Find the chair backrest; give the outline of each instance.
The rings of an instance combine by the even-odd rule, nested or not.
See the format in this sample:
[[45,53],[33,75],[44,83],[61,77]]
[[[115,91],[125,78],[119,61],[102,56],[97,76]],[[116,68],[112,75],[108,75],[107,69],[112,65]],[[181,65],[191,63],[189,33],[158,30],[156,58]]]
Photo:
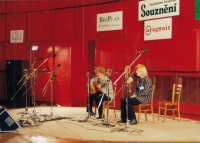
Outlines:
[[155,91],[155,87],[156,87],[153,83],[152,91],[151,100],[150,105],[151,103],[151,108],[153,111],[153,100]]
[[182,90],[182,85],[180,84],[173,84],[172,95],[172,103],[178,102],[179,104],[180,102],[180,98]]
[[152,90],[152,95],[150,104],[153,106],[153,101],[155,90],[155,85],[153,83]]

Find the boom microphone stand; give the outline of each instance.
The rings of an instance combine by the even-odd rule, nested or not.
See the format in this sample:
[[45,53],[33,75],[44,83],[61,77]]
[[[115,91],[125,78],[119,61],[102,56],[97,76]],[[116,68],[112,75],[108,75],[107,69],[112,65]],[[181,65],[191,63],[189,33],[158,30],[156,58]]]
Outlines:
[[[138,56],[136,58],[129,66],[130,67],[134,64],[139,57],[145,52],[148,52],[148,50],[146,47],[144,50],[140,51]],[[126,127],[128,127],[128,97],[126,97]],[[128,67],[119,77],[114,83],[115,85],[117,83],[122,76],[126,73],[127,73],[128,69]],[[127,83],[128,78],[128,76],[126,80],[125,78],[127,86],[127,92],[128,90],[128,81]],[[128,92],[127,93],[128,95]]]
[[[15,94],[11,99],[12,101],[14,98],[17,94],[22,88],[24,85],[26,90],[27,90],[27,83],[29,79],[28,76],[28,70],[26,69],[24,69],[24,74],[20,80],[18,81],[17,86],[21,81],[25,80],[24,81],[21,85],[17,92]],[[27,103],[27,93],[26,96],[26,103],[25,112],[29,111],[28,110]],[[24,113],[23,111],[22,113]]]
[[54,72],[55,72],[56,68],[61,66],[59,63],[56,67],[55,65],[53,69],[51,72],[50,77],[42,91],[43,95],[43,98],[48,88],[48,86],[51,82],[51,111],[50,115],[53,116],[52,105],[53,107],[53,81],[55,77],[57,77]]
[[35,82],[33,81],[36,81],[36,77],[34,73],[37,71],[38,71],[38,70],[49,58],[57,56],[55,55],[57,54],[53,54],[49,56],[35,69],[34,70],[33,66],[37,60],[42,60],[42,58],[36,58],[36,59],[32,66],[33,71],[32,72],[30,75],[30,77],[33,73],[34,74],[34,78],[32,82],[33,86],[32,86],[33,100],[32,99],[34,106],[34,112],[33,110],[34,114],[36,112],[35,109],[35,103],[36,105],[35,100]]

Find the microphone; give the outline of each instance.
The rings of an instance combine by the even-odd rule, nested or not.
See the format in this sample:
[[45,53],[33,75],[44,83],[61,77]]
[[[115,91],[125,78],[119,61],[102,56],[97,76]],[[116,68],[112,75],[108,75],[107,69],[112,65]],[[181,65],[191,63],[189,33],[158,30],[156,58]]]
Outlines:
[[141,53],[148,52],[148,48],[143,49],[145,50],[139,51],[139,53]]
[[35,61],[44,59],[42,58],[35,58]]
[[57,56],[55,55],[57,54],[53,54],[51,55],[47,58],[53,57]]
[[43,69],[42,72],[49,70],[48,66],[47,68]]

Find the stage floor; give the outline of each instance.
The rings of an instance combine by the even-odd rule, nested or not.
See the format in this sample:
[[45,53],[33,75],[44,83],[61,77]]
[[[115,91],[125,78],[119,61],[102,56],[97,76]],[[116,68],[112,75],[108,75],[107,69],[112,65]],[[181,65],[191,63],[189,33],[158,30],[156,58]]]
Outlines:
[[135,125],[118,124],[116,123],[120,118],[120,111],[116,110],[117,118],[114,117],[114,113],[112,109],[109,110],[109,120],[104,121],[94,118],[94,116],[88,119],[87,118],[86,107],[48,107],[50,106],[42,107],[41,106],[33,108],[33,107],[28,108],[28,112],[24,115],[25,108],[11,109],[6,109],[13,119],[22,126],[14,132],[0,132],[0,143],[37,143],[39,142],[44,143],[79,142],[134,142],[189,142],[200,142],[200,122],[188,119],[184,119],[180,122],[168,117],[164,124],[161,120],[157,122],[157,116],[155,113],[155,121],[153,124],[151,115],[148,115],[148,121],[146,122],[142,113],[141,119],[139,124]]

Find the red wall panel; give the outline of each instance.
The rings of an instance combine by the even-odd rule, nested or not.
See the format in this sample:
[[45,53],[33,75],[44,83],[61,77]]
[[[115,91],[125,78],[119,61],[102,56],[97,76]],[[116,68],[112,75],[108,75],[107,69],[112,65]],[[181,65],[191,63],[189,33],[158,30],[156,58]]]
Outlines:
[[50,1],[51,3],[51,9],[59,8],[68,7],[73,7],[74,5],[74,1],[76,0],[52,0]]
[[86,47],[88,47],[88,42],[86,41],[77,40],[71,42],[71,63],[71,70],[72,68],[71,75],[71,94],[72,106],[86,106],[87,96],[87,90],[83,88],[87,83],[86,73],[88,70],[88,58],[89,57],[85,56],[87,52],[87,48],[83,48]]
[[[117,11],[124,11],[124,7],[124,2],[118,2],[116,3],[112,3],[100,5],[97,6],[97,14],[104,13],[115,12]],[[100,37],[112,36],[115,35],[115,36],[118,35],[124,35],[124,26],[123,24],[123,29],[121,30],[105,31],[97,32],[97,36]],[[124,14],[124,12],[123,12],[123,16]]]
[[107,38],[101,39],[101,47],[98,48],[99,52],[100,50],[100,55],[96,58],[100,58],[101,63],[98,64],[102,66],[105,68],[110,68],[117,71],[123,71],[124,69],[124,65],[125,63],[124,58],[125,60],[124,53],[124,38],[122,37],[115,37],[111,38]]
[[188,1],[182,1],[180,0],[180,15],[171,17],[173,18],[172,23],[173,21],[173,27],[172,25],[173,30],[177,30],[179,31],[186,30],[190,30],[188,29],[193,30],[196,26],[197,28],[197,20],[195,20],[195,3],[193,0],[192,2]]
[[96,4],[97,2],[97,0],[74,0],[75,2],[75,6],[79,6],[86,5]]
[[0,13],[5,13],[5,0],[1,0],[0,3]]
[[6,28],[5,15],[1,14],[3,15],[0,15],[0,26],[1,24],[0,29],[0,34],[1,32],[0,37],[0,42],[5,42],[6,40]]
[[134,62],[134,64],[132,66],[132,68],[134,68],[136,64],[141,63],[141,64],[145,64],[146,66],[146,55],[149,53],[143,53],[143,54],[139,56],[139,51],[144,50],[144,48],[147,48],[146,44],[144,47],[143,36],[143,34],[133,33],[131,35],[127,35],[125,39],[125,61],[126,65],[129,65],[133,63]]
[[7,33],[6,41],[9,42],[10,42],[10,34],[11,30],[24,30],[24,41],[25,43],[28,39],[27,23],[27,14],[25,13],[18,13],[14,14],[7,14],[6,17]]
[[146,41],[145,44],[149,51],[146,54],[146,63],[149,71],[153,70],[154,71],[170,71],[171,69],[171,39],[165,39],[167,40],[162,40]]
[[32,41],[39,41],[50,40],[50,12],[30,12],[28,16],[28,28],[29,40]]
[[138,37],[137,39],[142,37],[143,38],[144,25],[144,21],[138,21],[138,2],[136,1],[127,1],[125,2],[124,17],[124,29],[125,33],[127,36],[131,36],[135,34],[133,33],[137,33]]
[[97,0],[97,3],[101,3],[99,4],[103,3],[107,3],[112,2],[119,1],[121,0]]
[[73,39],[74,37],[74,9],[67,9],[65,10],[55,10],[51,12],[51,38],[54,40],[62,40]]
[[14,12],[14,13],[21,12],[28,12],[29,10],[29,5],[28,0],[15,0],[13,1],[6,1],[6,9],[7,13]]
[[197,43],[196,34],[197,36],[196,30],[189,30],[191,31],[187,31],[173,32],[171,43],[171,65],[171,70],[174,71],[195,71],[199,70],[199,65],[197,65],[197,64],[199,60],[199,49],[197,52]]
[[71,84],[71,49],[69,45],[69,42],[60,42],[55,44],[55,51],[56,55],[55,66],[59,64],[62,66],[56,68],[55,73],[57,76],[54,80],[55,99],[55,103],[67,106],[71,106],[71,97],[70,99],[71,92],[70,88]]
[[83,39],[81,38],[87,38],[94,39],[95,36],[96,38],[96,6],[91,7],[89,6],[90,7],[80,8],[76,9],[75,14],[75,37],[79,39],[79,38]]
[[17,43],[9,44],[7,43],[3,46],[5,46],[4,51],[4,60],[29,60],[29,48],[28,43],[19,43],[15,44]]
[[49,10],[50,8],[50,0],[36,0],[38,1],[34,0],[30,0],[29,3],[30,7],[29,5],[30,9],[30,11],[34,11],[45,10]]

